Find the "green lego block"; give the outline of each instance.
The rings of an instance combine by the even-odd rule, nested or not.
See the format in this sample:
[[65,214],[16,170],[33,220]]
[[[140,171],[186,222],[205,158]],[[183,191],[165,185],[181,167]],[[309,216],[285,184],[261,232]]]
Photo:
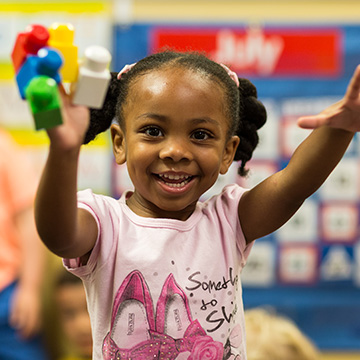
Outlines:
[[61,112],[61,101],[58,87],[55,80],[46,76],[38,76],[31,80],[25,91],[25,96],[29,103],[30,107],[35,123],[36,130],[43,129],[47,129],[63,124]]

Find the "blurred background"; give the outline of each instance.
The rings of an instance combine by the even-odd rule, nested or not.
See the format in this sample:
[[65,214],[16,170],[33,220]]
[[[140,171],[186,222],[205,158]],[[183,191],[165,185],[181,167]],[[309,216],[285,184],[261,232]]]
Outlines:
[[[26,161],[31,162],[39,175],[47,152],[47,140],[43,131],[36,132],[26,101],[21,101],[15,84],[10,55],[16,37],[27,25],[36,23],[49,26],[55,22],[72,23],[75,28],[75,42],[81,56],[88,45],[102,45],[109,49],[113,57],[110,68],[115,71],[165,47],[204,52],[213,59],[226,64],[240,76],[249,78],[258,87],[258,94],[268,110],[268,121],[260,134],[260,143],[249,165],[250,173],[247,179],[238,178],[235,165],[203,198],[210,197],[227,183],[234,182],[250,188],[269,175],[285,166],[295,148],[309,132],[296,127],[296,118],[302,115],[317,113],[342,97],[353,71],[360,60],[360,0],[296,0],[287,1],[265,0],[98,0],[36,1],[0,0],[0,122],[26,150]],[[256,242],[242,277],[244,288],[244,302],[246,309],[263,306],[291,318],[324,354],[324,359],[360,359],[360,239],[359,235],[360,185],[360,142],[356,135],[344,159],[317,193],[307,200],[299,212],[284,226],[275,233]],[[95,192],[117,196],[131,186],[125,168],[114,165],[108,134],[104,134],[81,152],[79,188],[91,187]]]

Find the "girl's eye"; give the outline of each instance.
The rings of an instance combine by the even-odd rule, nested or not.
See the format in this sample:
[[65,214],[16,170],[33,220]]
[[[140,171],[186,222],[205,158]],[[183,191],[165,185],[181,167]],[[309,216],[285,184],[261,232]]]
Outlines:
[[158,137],[163,135],[162,131],[159,128],[155,127],[149,127],[145,129],[144,128],[144,133],[149,136],[152,137]]
[[206,131],[203,130],[199,130],[195,132],[192,135],[192,137],[196,140],[206,140],[212,137],[210,133]]

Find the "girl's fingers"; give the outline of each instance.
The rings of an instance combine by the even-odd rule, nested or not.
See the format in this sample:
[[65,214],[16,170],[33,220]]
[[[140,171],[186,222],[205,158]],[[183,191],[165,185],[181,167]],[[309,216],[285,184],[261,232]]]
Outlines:
[[61,82],[58,86],[59,92],[62,98],[67,97],[68,97],[67,91],[66,90],[63,84]]
[[359,98],[360,88],[360,65],[358,65],[351,79],[347,89],[345,97],[349,99],[350,100],[355,100]]
[[326,117],[325,117],[321,115],[316,115],[318,116],[305,116],[298,118],[297,123],[299,127],[306,129],[314,129],[323,125],[326,123]]

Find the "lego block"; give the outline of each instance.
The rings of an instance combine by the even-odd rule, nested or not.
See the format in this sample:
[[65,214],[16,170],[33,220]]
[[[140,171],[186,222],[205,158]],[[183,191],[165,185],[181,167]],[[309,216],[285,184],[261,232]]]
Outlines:
[[74,83],[72,89],[73,93],[73,97],[72,101],[74,104],[83,105],[93,108],[100,108],[103,106],[103,102],[106,95],[111,76],[108,67],[111,60],[111,55],[108,50],[100,46],[90,46],[85,51],[85,58],[79,69],[78,79],[76,83]]
[[12,51],[11,56],[15,72],[17,73],[28,55],[35,55],[41,48],[46,46],[48,42],[49,36],[49,32],[45,26],[35,24],[27,27],[25,31],[18,34]]
[[61,100],[57,84],[55,80],[46,76],[39,76],[32,79],[26,89],[25,93],[35,122],[35,126],[37,130],[45,128],[46,129],[62,124],[61,105]]
[[74,40],[74,27],[70,24],[64,24],[54,23],[49,29],[50,37],[48,42],[50,46],[60,51],[63,57],[64,61],[64,65],[60,71],[62,78],[63,82],[67,82],[71,83],[76,81],[78,70],[78,48],[73,44]]
[[41,75],[45,75],[54,79],[58,83],[60,84],[61,78],[58,72],[63,62],[61,55],[57,50],[45,47],[39,50],[37,55],[28,55],[26,60],[16,76],[16,79],[21,97],[25,100],[25,92],[26,88],[30,82],[33,78]]

